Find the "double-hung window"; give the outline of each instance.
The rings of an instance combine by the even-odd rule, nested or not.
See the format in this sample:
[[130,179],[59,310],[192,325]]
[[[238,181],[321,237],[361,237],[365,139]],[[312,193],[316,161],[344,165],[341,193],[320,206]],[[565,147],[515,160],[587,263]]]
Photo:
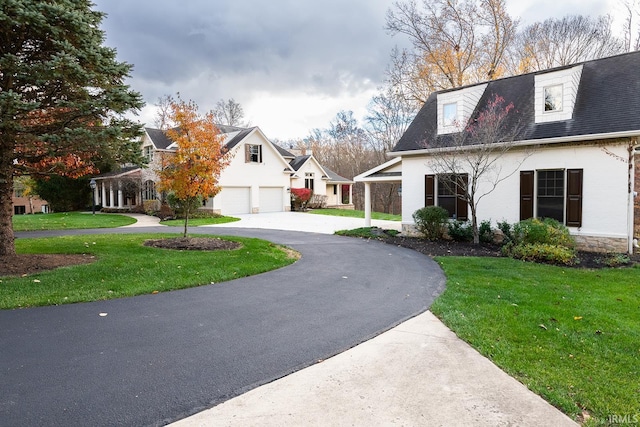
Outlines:
[[459,220],[468,220],[468,204],[465,196],[468,179],[468,174],[440,174],[438,175],[425,175],[425,206],[438,206],[444,208],[448,212],[450,217]]
[[262,145],[245,144],[245,163],[262,163]]
[[520,219],[522,220],[534,217],[541,218],[553,218],[568,226],[577,227],[582,227],[582,203],[583,169],[549,169],[551,170],[520,171]]

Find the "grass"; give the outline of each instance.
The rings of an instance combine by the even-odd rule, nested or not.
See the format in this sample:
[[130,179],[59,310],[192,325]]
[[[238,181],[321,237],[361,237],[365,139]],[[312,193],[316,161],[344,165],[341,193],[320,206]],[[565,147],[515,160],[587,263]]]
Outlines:
[[[358,210],[336,209],[330,209],[316,209],[308,211],[308,213],[315,214],[323,215],[338,216],[360,218],[364,218],[364,211]],[[401,221],[402,217],[399,215],[389,214],[377,212],[372,212],[371,219],[380,220]]]
[[[239,218],[222,216],[218,217],[211,217],[197,218],[189,219],[188,226],[198,226],[229,223],[241,220]],[[160,224],[169,226],[184,227],[184,219],[177,219],[173,220],[160,221]]]
[[61,229],[79,229],[110,228],[119,227],[135,223],[136,219],[124,215],[114,214],[104,214],[100,213],[95,215],[83,212],[68,212],[64,213],[35,214],[31,215],[13,215],[13,225],[14,231],[60,230]]
[[6,309],[111,299],[199,286],[257,274],[282,267],[294,262],[296,258],[291,256],[291,252],[269,242],[255,238],[225,237],[221,238],[237,241],[243,245],[240,249],[228,251],[174,251],[143,246],[144,240],[165,237],[176,237],[168,234],[133,234],[129,235],[90,235],[16,240],[17,253],[45,254],[50,253],[77,254],[89,253],[96,257],[95,263],[67,267],[22,277],[0,277],[0,308]]
[[613,416],[640,419],[640,301],[639,268],[589,270],[565,268],[523,262],[505,258],[439,257],[438,261],[447,275],[447,289],[430,308],[449,328],[512,376],[570,416],[579,420],[584,410],[592,417],[584,425],[610,425]]

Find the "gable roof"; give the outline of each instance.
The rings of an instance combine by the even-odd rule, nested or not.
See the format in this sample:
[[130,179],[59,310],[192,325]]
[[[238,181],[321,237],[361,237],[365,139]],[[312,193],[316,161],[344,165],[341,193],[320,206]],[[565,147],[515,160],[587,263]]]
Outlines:
[[[640,134],[640,52],[633,52],[616,56],[584,62],[572,118],[567,120],[543,123],[535,123],[534,99],[535,83],[535,76],[559,70],[575,67],[577,64],[481,83],[488,85],[469,120],[475,118],[495,95],[501,96],[505,101],[505,106],[513,102],[514,108],[508,115],[505,122],[505,127],[517,130],[515,141],[540,141],[555,139],[598,139],[620,136],[625,133]],[[449,90],[432,93],[391,152],[397,155],[409,151],[422,150],[437,147],[446,147],[451,135],[437,135],[437,95],[462,89],[457,88]]]
[[325,167],[323,167],[323,168],[327,175],[328,181],[328,182],[333,183],[352,183],[355,181],[350,180],[339,175],[333,171]]
[[296,157],[289,163],[291,167],[294,171],[298,171],[307,161],[312,156],[310,155],[305,155],[301,156]]
[[156,149],[167,149],[174,142],[167,137],[165,131],[158,129],[153,128],[145,127],[146,132]]

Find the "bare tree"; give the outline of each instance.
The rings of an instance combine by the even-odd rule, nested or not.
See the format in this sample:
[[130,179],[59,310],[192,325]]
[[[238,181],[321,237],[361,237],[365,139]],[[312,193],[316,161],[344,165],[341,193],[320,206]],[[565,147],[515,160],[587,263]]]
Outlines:
[[[386,154],[393,149],[408,127],[418,112],[420,105],[414,101],[408,101],[390,86],[373,97],[369,103],[365,126],[370,145],[377,165],[387,160]],[[398,198],[399,184],[385,183],[387,184],[377,184],[372,187],[372,198],[380,211],[393,213],[393,207]]]
[[[402,57],[396,52],[394,66],[390,69],[396,74],[402,71],[409,72],[409,76],[396,76],[396,83],[411,83],[416,79],[428,77],[429,92],[442,89],[458,87],[467,84],[499,77],[504,70],[504,56],[509,46],[515,39],[518,22],[510,17],[506,11],[504,0],[423,0],[420,8],[414,0],[394,3],[394,8],[387,12],[387,29],[392,34],[405,34],[413,44],[413,52],[404,52]],[[417,93],[414,88],[410,88],[407,93]],[[423,95],[414,99],[421,99]]]
[[484,197],[493,192],[499,184],[514,174],[527,157],[533,153],[529,151],[523,151],[520,160],[505,162],[501,159],[513,149],[520,127],[510,119],[507,125],[507,118],[514,107],[512,103],[505,105],[502,97],[494,95],[485,108],[467,126],[463,123],[459,124],[460,132],[453,133],[443,146],[430,159],[430,166],[439,177],[438,184],[447,186],[451,193],[467,203],[470,209],[474,243],[479,244],[479,231],[477,215],[478,206]]
[[156,115],[154,121],[154,125],[159,129],[163,130],[167,130],[174,126],[170,119],[170,106],[174,100],[172,96],[166,94],[160,97],[159,97],[155,105],[156,109]]
[[232,98],[227,100],[221,99],[217,102],[213,111],[216,124],[223,125],[243,127],[247,126],[248,124],[243,122],[244,116],[243,107]]
[[624,25],[624,49],[629,52],[640,50],[640,0],[621,0],[621,3],[625,10],[626,14]]
[[510,70],[517,73],[548,69],[553,67],[567,65],[617,54],[624,52],[624,42],[613,35],[611,27],[611,17],[607,15],[595,18],[577,15],[573,16],[567,16],[560,19],[548,19],[541,23],[535,23],[527,27],[520,33],[517,45],[513,52],[515,69]]

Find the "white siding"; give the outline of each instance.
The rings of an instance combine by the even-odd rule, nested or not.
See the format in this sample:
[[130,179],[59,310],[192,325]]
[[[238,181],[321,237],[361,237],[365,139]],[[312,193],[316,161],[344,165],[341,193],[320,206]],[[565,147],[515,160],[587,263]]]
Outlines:
[[[535,122],[539,123],[549,122],[572,119],[573,111],[577,94],[583,66],[580,65],[572,68],[541,74],[535,76]],[[562,85],[563,90],[562,111],[554,111],[544,112],[544,88],[555,85]]]
[[[461,127],[465,126],[466,122],[472,114],[475,109],[488,84],[482,84],[463,89],[442,93],[437,95],[438,133],[439,134],[446,134],[460,131]],[[457,124],[453,126],[445,126],[443,119],[443,112],[444,104],[457,103]]]
[[[516,171],[478,204],[478,220],[490,219],[494,226],[497,221],[505,220],[511,223],[519,222],[519,171],[526,170],[557,169],[584,169],[583,182],[582,228],[570,228],[572,233],[578,235],[623,238],[627,236],[629,216],[628,201],[628,154],[626,144],[616,144],[602,145],[585,143],[580,145],[540,149],[528,157]],[[412,213],[424,206],[424,175],[434,173],[426,156],[403,157],[403,194],[402,219],[404,224],[413,224]],[[512,152],[503,157],[504,173],[513,171],[523,159],[523,152]]]

